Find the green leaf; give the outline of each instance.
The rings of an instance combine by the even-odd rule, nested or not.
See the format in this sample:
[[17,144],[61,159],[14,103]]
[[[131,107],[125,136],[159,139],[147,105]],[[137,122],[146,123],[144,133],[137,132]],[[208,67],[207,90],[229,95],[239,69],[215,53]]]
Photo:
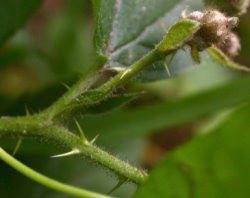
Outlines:
[[110,113],[97,116],[86,117],[81,120],[81,125],[85,126],[85,131],[88,131],[92,134],[100,134],[100,127],[102,132],[104,135],[99,139],[106,143],[110,143],[111,136],[116,142],[120,142],[117,140],[128,140],[130,139],[144,136],[155,130],[165,127],[170,127],[189,122],[199,117],[241,104],[250,99],[250,77],[245,77],[228,83],[222,86],[203,92],[173,101],[167,101],[149,106],[137,108],[130,110],[117,111]]
[[249,121],[250,113],[250,105],[248,104],[235,112],[217,128],[192,140],[192,141],[178,149],[173,153],[165,157],[165,158],[151,173],[149,178],[139,189],[135,195],[134,198],[145,197],[186,197],[221,198],[248,197],[250,193],[250,183],[249,179],[250,175],[249,169],[250,163],[249,153],[250,129]]
[[194,21],[190,20],[181,20],[172,26],[162,41],[157,48],[160,51],[164,53],[170,51],[175,50],[180,47],[191,38],[196,33],[200,26],[200,24]]
[[219,49],[215,47],[211,47],[207,49],[207,50],[211,57],[219,63],[223,65],[232,69],[243,71],[250,72],[250,68],[248,68],[244,66],[238,64],[234,62],[228,57]]
[[102,0],[94,0],[93,3],[94,13],[96,21],[96,28],[94,40],[94,44],[98,54],[101,56],[105,56],[106,55],[106,51],[108,48],[110,34],[112,30],[112,25],[114,18],[113,8],[114,9],[116,2],[117,1],[112,0],[108,1]]
[[[160,0],[155,1],[147,0],[136,1],[126,0],[111,1],[101,0],[94,0],[94,9],[97,23],[95,37],[95,46],[97,51],[100,56],[106,56],[108,60],[105,66],[108,67],[125,67],[130,65],[142,57],[151,50],[160,42],[167,31],[177,20],[178,22],[181,12],[188,6],[190,7],[202,1],[187,0],[189,1],[181,0],[172,1]],[[169,77],[161,61],[153,66],[147,71],[138,76],[138,79],[146,81]],[[175,67],[169,69],[171,73],[175,71]],[[186,63],[185,67],[193,66]]]
[[32,14],[39,6],[41,4],[42,0],[28,0],[24,1],[18,0],[10,0],[6,1],[2,0],[0,3],[0,45],[8,38],[17,30],[23,25],[24,25],[27,20]]

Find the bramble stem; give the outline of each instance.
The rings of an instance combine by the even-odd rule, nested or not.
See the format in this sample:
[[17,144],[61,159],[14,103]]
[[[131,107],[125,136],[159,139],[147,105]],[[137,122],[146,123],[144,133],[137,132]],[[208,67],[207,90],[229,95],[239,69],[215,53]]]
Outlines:
[[[158,50],[155,49],[149,52],[149,53],[126,69],[126,70],[119,73],[113,78],[107,82],[98,89],[103,90],[106,92],[108,92],[118,87],[130,79],[135,76],[146,67],[153,63],[157,61],[162,57]],[[165,56],[167,55],[166,53]]]
[[137,169],[139,168],[134,167],[127,163],[113,156],[97,147],[93,145],[89,144],[81,151],[83,151],[83,155],[88,155],[88,157],[94,161],[98,162],[104,166],[108,167],[111,170],[117,174],[123,177],[127,178],[134,183],[138,184],[142,184],[146,179],[147,177],[147,173],[143,170]]
[[[125,83],[130,79],[136,75],[146,67],[162,58],[162,56],[158,50],[154,49],[142,58],[133,64],[124,71],[119,73],[100,87],[88,91],[84,91],[78,87],[80,84],[84,84],[84,79],[74,87],[66,95],[61,98],[53,105],[46,110],[45,113],[48,113],[50,118],[58,121],[64,122],[65,120],[69,120],[75,118],[73,117],[79,113],[76,112],[83,113],[84,110],[91,106],[93,106],[106,99],[110,93],[121,85]],[[164,56],[165,57],[168,53],[165,53]],[[170,54],[173,51],[169,51]]]
[[[161,61],[168,55],[176,52],[180,48],[184,46],[193,36],[195,32],[197,32],[200,27],[200,24],[194,21],[190,20],[182,20],[173,25],[170,29],[168,33],[164,36],[161,42],[152,50],[140,59],[124,70],[120,72],[115,76],[111,79],[99,87],[94,89],[86,90],[81,89],[81,83],[83,86],[86,79],[81,80],[73,88],[55,103],[44,112],[47,113],[47,117],[52,120],[62,122],[70,120],[79,113],[84,113],[89,107],[97,104],[106,99],[115,89],[124,84],[148,66],[157,61]],[[90,82],[92,78],[86,80]]]
[[43,123],[36,117],[29,116],[29,117],[12,118],[4,119],[0,119],[0,135],[10,135],[18,137],[32,137],[38,139],[42,141],[46,138],[46,142],[62,147],[65,151],[79,150],[79,155],[90,159],[94,161],[107,168],[118,175],[129,179],[131,182],[139,184],[143,182],[147,177],[147,175],[144,171],[132,166],[129,164],[117,158],[102,150],[93,144],[87,142],[83,142],[81,137],[77,136],[65,128],[59,126],[49,125],[47,123]]
[[[148,66],[155,62],[163,59],[168,55],[174,52],[186,44],[200,27],[199,23],[189,20],[182,20],[175,24],[164,37],[162,41],[151,51],[133,64],[124,71],[122,71],[105,83],[99,87],[92,89],[91,88],[98,78],[100,73],[96,72],[92,72],[90,76],[81,80],[51,106],[41,113],[31,116],[11,118],[8,117],[0,118],[0,135],[9,135],[19,137],[34,137],[40,141],[45,141],[61,147],[65,149],[68,154],[77,154],[90,159],[100,164],[115,173],[119,176],[137,184],[141,184],[147,178],[147,174],[143,171],[113,156],[97,147],[93,143],[86,140],[84,134],[79,137],[67,129],[65,123],[71,121],[79,113],[83,114],[88,111],[88,108],[97,104],[109,97],[115,89],[124,84]],[[87,193],[87,191],[78,191],[73,187],[63,186],[67,188],[62,190],[63,184],[59,183],[35,172],[14,159],[1,149],[0,152],[0,157],[10,165],[32,179],[50,187],[68,193]],[[55,156],[65,156],[63,154]],[[103,66],[104,63],[99,62]]]

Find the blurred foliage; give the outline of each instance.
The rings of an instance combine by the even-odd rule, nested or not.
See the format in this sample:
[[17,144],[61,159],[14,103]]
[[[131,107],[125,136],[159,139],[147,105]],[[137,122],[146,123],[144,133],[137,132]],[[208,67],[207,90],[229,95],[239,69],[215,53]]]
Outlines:
[[178,149],[173,153],[166,157],[151,174],[149,179],[138,191],[135,196],[136,197],[207,197],[207,198],[212,197],[248,197],[249,193],[249,174],[248,167],[250,166],[249,149],[249,145],[250,137],[249,133],[250,129],[249,125],[250,105],[248,104],[240,108],[225,119],[222,123],[211,129],[206,131],[209,134],[203,134],[195,138],[191,141]]
[[[127,93],[121,96],[117,96],[94,108],[90,111],[88,116],[79,119],[88,137],[92,138],[99,134],[98,144],[107,149],[117,153],[123,159],[132,161],[136,164],[141,164],[144,149],[150,140],[149,135],[160,129],[167,132],[170,127],[177,126],[193,121],[197,122],[194,133],[200,135],[178,149],[172,154],[166,156],[156,169],[152,171],[152,175],[146,183],[140,188],[134,197],[163,197],[176,195],[187,197],[191,194],[196,197],[248,197],[248,183],[249,150],[247,145],[249,128],[249,104],[240,108],[214,127],[210,128],[203,135],[201,128],[210,125],[217,114],[250,102],[250,77],[243,74],[234,72],[222,67],[209,58],[207,54],[203,52],[201,65],[195,65],[189,57],[189,53],[186,49],[178,53],[170,67],[171,78],[149,83],[130,82],[122,91]],[[9,39],[0,47],[0,109],[1,115],[25,115],[25,105],[32,113],[36,113],[48,106],[64,93],[66,89],[62,84],[72,85],[81,76],[86,74],[97,58],[93,48],[94,20],[92,15],[91,2],[83,0],[45,0],[40,8],[28,22],[25,27],[21,29],[12,37],[14,29],[18,28],[26,21],[21,21],[10,27]],[[128,7],[123,7],[119,16],[120,21],[115,30],[111,51],[112,59],[109,59],[108,66],[119,66],[128,65],[150,50],[161,38],[167,28],[175,22],[188,4],[191,10],[201,8],[202,2],[192,0],[184,1],[179,0],[173,1],[160,0],[162,1],[146,1],[138,6],[134,5],[136,1],[126,1]],[[111,172],[107,178],[106,172],[97,165],[76,158],[62,159],[51,159],[47,157],[58,152],[56,148],[34,142],[30,140],[25,140],[17,154],[17,158],[39,171],[59,180],[100,192],[107,193],[116,183],[116,179]],[[4,164],[0,161],[0,197],[68,197],[38,185],[27,179]],[[250,48],[250,28],[248,20],[249,14],[242,17],[240,25],[237,30],[242,40],[242,54],[236,59],[242,64],[250,66],[249,52]],[[161,63],[153,66],[139,77],[147,81],[168,77]],[[111,195],[119,197],[129,197],[135,192],[136,188],[133,184],[125,184]],[[0,144],[9,151],[13,150],[16,140],[1,137]],[[103,21],[106,28],[102,29],[108,38],[112,24],[107,24]],[[104,53],[109,41],[105,40],[99,48],[99,53]],[[5,8],[0,6],[1,19],[8,17]],[[30,15],[32,5],[26,2],[30,7],[27,13],[19,13],[26,18]],[[7,27],[6,20],[0,20],[1,27]],[[8,36],[0,35],[0,41]],[[97,10],[98,3],[105,1],[95,1]],[[143,93],[132,101],[138,93]],[[127,35],[129,29],[133,34]],[[146,34],[141,32],[147,28]],[[179,73],[188,68],[187,72]],[[103,14],[108,11],[104,9]],[[133,39],[139,35],[138,39]],[[13,191],[14,186],[17,190]],[[166,16],[161,18],[167,12]]]
[[40,0],[30,0],[26,1],[26,6],[23,6],[21,1],[15,0],[11,0],[13,1],[1,1],[0,14],[0,26],[2,27],[0,33],[0,45],[4,42],[6,38],[10,37],[13,33],[25,23],[29,17],[33,14],[34,10],[38,8],[42,1]]
[[9,114],[14,115],[24,113],[24,104],[33,110],[36,111],[49,105],[66,90],[61,83],[72,84],[78,76],[83,75],[88,71],[95,59],[92,47],[93,24],[90,7],[90,2],[86,1],[77,0],[73,2],[69,1],[56,1],[45,1],[43,5],[29,21],[27,27],[21,30],[0,49],[0,67],[1,71],[0,90],[0,106],[2,114]]

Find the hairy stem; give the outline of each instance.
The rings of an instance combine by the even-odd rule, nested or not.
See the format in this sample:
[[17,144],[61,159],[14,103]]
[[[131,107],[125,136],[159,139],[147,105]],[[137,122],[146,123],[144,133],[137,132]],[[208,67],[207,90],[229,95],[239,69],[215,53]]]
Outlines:
[[[125,84],[128,80],[132,78],[148,66],[157,61],[162,60],[169,54],[174,53],[192,39],[194,34],[198,31],[200,27],[200,23],[190,20],[182,20],[173,25],[170,29],[168,33],[164,36],[162,40],[154,49],[123,71],[120,72],[115,76],[104,84],[97,88],[91,90],[85,91],[76,87],[78,86],[72,87],[73,91],[70,91],[47,110],[48,114],[48,117],[55,121],[64,122],[65,120],[69,120],[79,113],[84,113],[89,107],[97,104],[108,97],[112,92],[114,90],[120,86]],[[78,84],[84,83],[85,79],[84,79]]]
[[[101,102],[111,95],[113,90],[125,83],[136,75],[146,67],[155,62],[163,59],[168,55],[174,52],[186,44],[192,37],[196,31],[198,31],[200,24],[190,20],[183,20],[174,25],[165,36],[161,42],[150,52],[125,70],[119,73],[101,86],[94,89],[89,89],[95,82],[98,77],[98,73],[91,74],[87,79],[82,79],[63,96],[47,109],[41,113],[33,116],[10,118],[4,118],[0,119],[0,135],[10,135],[20,137],[34,137],[40,141],[44,141],[62,147],[67,150],[67,155],[72,154],[77,154],[90,159],[102,165],[123,178],[126,178],[131,181],[138,184],[142,183],[147,178],[147,174],[143,171],[132,166],[127,163],[122,161],[97,147],[86,140],[82,141],[84,136],[79,137],[70,132],[66,127],[65,121],[71,121],[75,116],[88,110],[88,108]],[[65,154],[57,155],[58,156],[65,156]]]
[[45,142],[53,144],[62,148],[67,151],[77,150],[79,151],[78,155],[82,156],[94,161],[107,168],[118,175],[127,178],[132,182],[139,184],[143,182],[146,179],[147,175],[144,171],[132,166],[129,164],[117,158],[102,150],[93,144],[89,142],[85,142],[79,137],[69,131],[65,128],[59,126],[49,125],[47,123],[43,123],[36,117],[29,116],[27,117],[0,119],[0,135],[10,135],[20,137],[32,137]]
[[87,76],[85,76],[71,88],[60,98],[53,104],[42,113],[47,116],[47,120],[52,120],[56,115],[61,114],[61,112],[65,109],[66,109],[72,105],[77,102],[77,98],[83,93],[85,92],[93,85],[100,75],[100,72],[93,72]]
[[[154,49],[141,59],[136,62],[124,71],[119,73],[100,87],[87,91],[80,89],[78,85],[84,84],[85,79],[78,83],[77,86],[73,87],[73,91],[69,91],[65,96],[60,99],[53,105],[45,111],[49,113],[49,117],[62,122],[66,120],[69,120],[79,113],[84,113],[84,110],[91,106],[93,106],[106,99],[111,92],[118,87],[123,84],[136,75],[146,67],[162,58],[162,56],[158,50]],[[165,51],[164,58],[168,54],[172,52],[171,50],[167,54]]]
[[123,177],[124,177],[133,182],[139,184],[143,183],[147,177],[147,173],[144,171],[132,166],[129,164],[115,157],[95,146],[91,144],[87,146],[82,150],[84,155],[88,154],[87,155],[88,157],[94,161],[98,162],[103,165],[107,167],[114,172]]

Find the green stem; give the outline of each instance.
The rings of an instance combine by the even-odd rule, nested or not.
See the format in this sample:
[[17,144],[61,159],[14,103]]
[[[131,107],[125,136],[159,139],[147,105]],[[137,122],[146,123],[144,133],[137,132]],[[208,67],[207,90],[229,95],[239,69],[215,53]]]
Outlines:
[[63,109],[66,109],[72,105],[77,102],[76,100],[79,96],[80,95],[88,90],[96,81],[99,77],[100,76],[100,72],[90,72],[92,73],[87,76],[85,76],[79,81],[71,88],[60,98],[53,104],[43,112],[47,120],[52,120],[56,115],[60,114]]
[[93,192],[68,185],[55,180],[43,175],[33,170],[20,162],[14,158],[6,152],[0,147],[0,159],[1,159],[10,166],[29,178],[49,188],[71,195],[80,197],[93,198],[108,198],[108,196]]
[[85,148],[81,150],[83,155],[87,155],[88,157],[94,161],[98,162],[111,170],[121,176],[127,178],[131,181],[137,184],[140,184],[144,182],[147,177],[147,173],[144,171],[132,166],[129,164],[115,157],[95,146],[91,144],[88,144]]
[[[55,104],[50,107],[45,111],[45,116],[58,121],[64,122],[64,121],[73,119],[76,114],[80,113],[84,113],[84,110],[91,106],[95,105],[102,101],[106,99],[112,91],[121,85],[125,83],[130,79],[136,75],[146,67],[162,58],[163,55],[155,48],[142,58],[133,64],[124,71],[120,72],[114,77],[98,88],[87,91],[81,90],[79,85],[84,84],[85,79],[79,82],[76,86],[71,89],[74,91],[69,91],[65,96],[58,100]],[[164,58],[168,54],[173,52],[172,50],[168,52],[164,52]],[[46,115],[46,113],[50,115]]]
[[[164,59],[168,54],[174,53],[192,39],[194,34],[200,29],[200,23],[190,20],[181,20],[171,27],[168,32],[154,49],[133,64],[124,71],[122,71],[110,80],[98,88],[86,91],[81,91],[83,90],[77,88],[77,86],[72,88],[73,90],[68,93],[60,99],[46,111],[49,113],[46,116],[56,121],[64,122],[65,120],[69,120],[79,113],[85,113],[84,110],[86,110],[91,106],[95,105],[104,100],[111,95],[111,92],[121,85],[125,84],[127,81],[136,75],[148,66],[157,61]],[[79,84],[84,83],[85,79],[82,79]]]
[[132,166],[129,164],[121,160],[102,150],[96,146],[88,142],[83,141],[80,137],[71,132],[65,128],[58,126],[50,125],[42,122],[35,116],[30,116],[28,117],[12,118],[4,119],[0,119],[0,135],[9,135],[19,137],[32,137],[37,139],[41,141],[46,140],[46,143],[50,143],[56,146],[61,146],[65,151],[79,150],[79,155],[90,159],[96,162],[110,170],[118,175],[128,179],[132,182],[139,184],[143,182],[147,177],[147,175],[144,171]]
[[[159,51],[155,49],[151,51],[146,55],[133,64],[128,68],[126,70],[119,73],[112,79],[107,82],[98,89],[103,91],[107,92],[107,93],[123,84],[130,79],[135,76],[140,72],[146,67],[155,62],[159,60],[162,56],[159,52]],[[163,55],[166,56],[167,54]]]
[[[69,150],[79,149],[80,154],[93,160],[106,167],[117,174],[135,183],[140,184],[147,178],[147,174],[142,170],[140,170],[100,149],[92,144],[83,144],[80,138],[74,135],[66,129],[54,126],[54,125],[47,126],[46,122],[52,124],[52,118],[60,118],[60,120],[67,120],[73,117],[72,114],[76,109],[80,109],[87,104],[92,105],[104,99],[111,91],[125,82],[140,72],[144,68],[159,59],[159,55],[158,51],[154,50],[135,63],[125,71],[118,74],[105,84],[91,92],[85,92],[87,87],[94,82],[92,76],[87,82],[83,81],[78,83],[67,93],[53,105],[43,113],[39,115],[13,119],[0,120],[0,132],[19,136],[26,136],[37,137],[41,140],[45,138],[50,142],[60,145]],[[83,92],[89,94],[83,103],[77,101],[77,99]],[[44,124],[40,121],[45,121]]]
[[[168,33],[154,50],[153,50],[125,70],[119,73],[106,83],[95,89],[90,89],[91,87],[98,77],[98,72],[86,79],[82,79],[63,96],[47,109],[39,114],[32,116],[13,118],[6,118],[0,119],[0,135],[14,135],[18,137],[34,137],[41,141],[45,140],[45,141],[64,148],[68,151],[67,154],[72,153],[86,157],[106,167],[120,176],[138,184],[142,183],[147,178],[147,174],[143,171],[124,162],[97,147],[83,138],[77,136],[62,126],[66,126],[65,121],[70,121],[79,113],[85,113],[89,107],[95,105],[104,100],[111,95],[112,91],[132,78],[146,67],[159,60],[162,60],[165,56],[174,52],[186,43],[198,29],[199,25],[189,20],[178,23],[171,28]],[[79,192],[76,188],[67,186],[58,182],[50,179],[45,176],[39,174],[25,166],[11,157],[1,149],[0,155],[2,159],[27,176],[49,187],[69,193]],[[84,197],[88,191],[80,191],[85,193]],[[176,32],[178,35],[175,39]],[[64,187],[66,186],[66,190],[62,187]]]

